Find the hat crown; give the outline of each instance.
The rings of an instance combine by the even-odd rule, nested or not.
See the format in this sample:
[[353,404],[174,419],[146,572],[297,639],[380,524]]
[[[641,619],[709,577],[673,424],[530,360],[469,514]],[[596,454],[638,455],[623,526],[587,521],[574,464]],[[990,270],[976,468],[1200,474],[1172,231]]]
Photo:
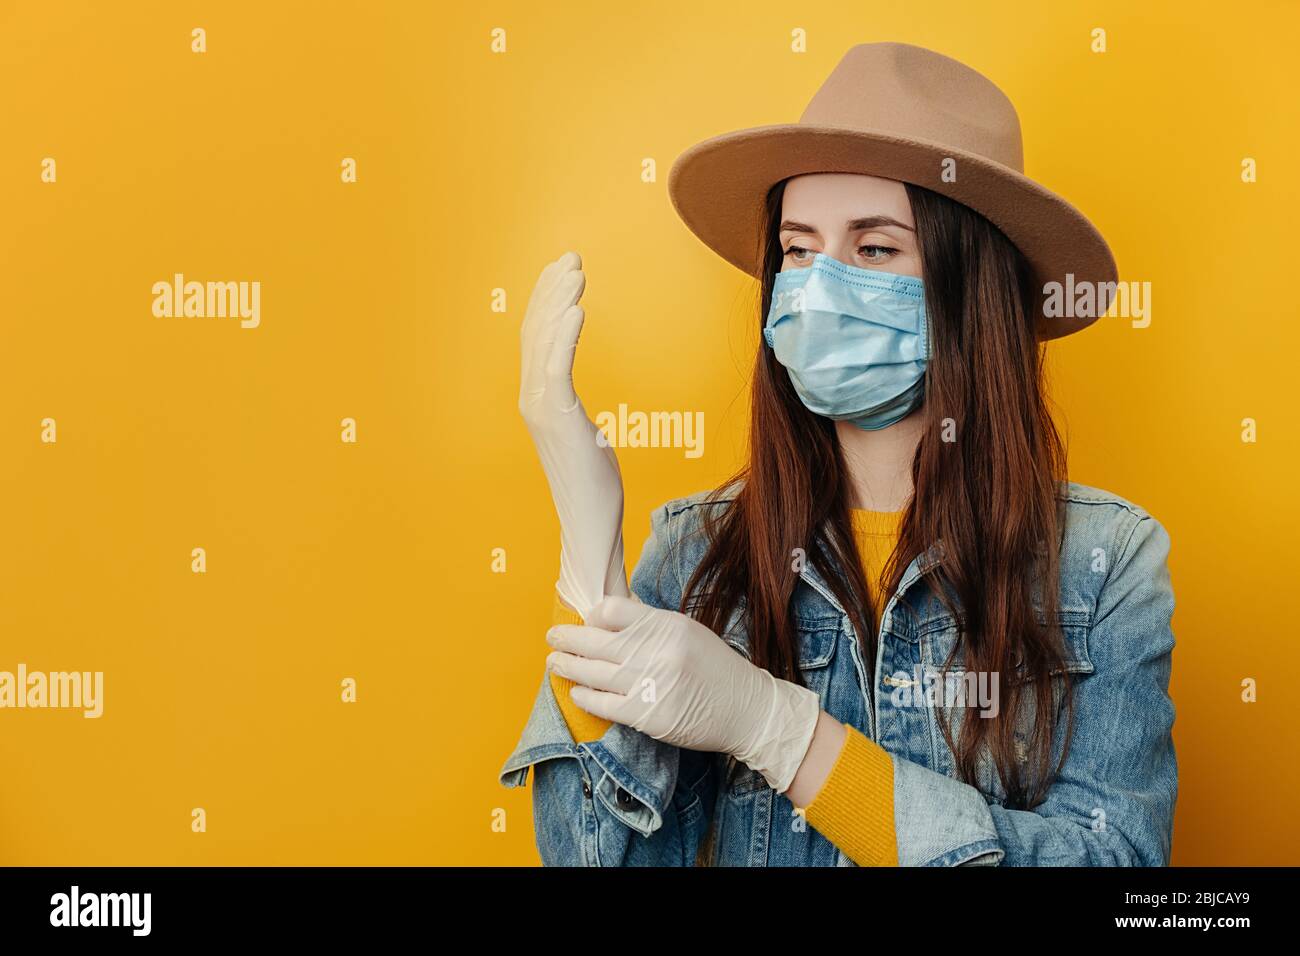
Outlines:
[[956,60],[933,51],[903,43],[856,44],[844,56],[808,104],[800,118],[799,124],[845,127],[935,143],[981,156],[1023,173],[1023,152],[1019,118],[1009,98],[986,77]]

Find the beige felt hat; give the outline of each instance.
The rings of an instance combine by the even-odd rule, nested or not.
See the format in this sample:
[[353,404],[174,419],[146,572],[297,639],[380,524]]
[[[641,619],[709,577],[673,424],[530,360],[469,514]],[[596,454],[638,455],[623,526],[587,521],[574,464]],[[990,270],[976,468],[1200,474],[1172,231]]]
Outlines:
[[[951,58],[923,48],[901,43],[871,43],[852,46],[811,100],[797,123],[754,127],[712,137],[688,149],[673,163],[668,182],[669,195],[682,220],[703,242],[729,262],[758,279],[762,266],[757,254],[764,199],[769,188],[787,177],[814,172],[862,173],[913,183],[963,203],[997,225],[1031,263],[1041,296],[1037,305],[1040,338],[1050,339],[1076,332],[1092,323],[1110,299],[1105,283],[1115,283],[1118,271],[1106,241],[1084,215],[1060,197],[1024,176],[1020,123],[1013,105],[1001,90],[981,74]],[[1092,282],[1103,306],[1090,314],[1047,317],[1044,287],[1055,281],[1067,292]],[[956,181],[944,181],[944,160]]]

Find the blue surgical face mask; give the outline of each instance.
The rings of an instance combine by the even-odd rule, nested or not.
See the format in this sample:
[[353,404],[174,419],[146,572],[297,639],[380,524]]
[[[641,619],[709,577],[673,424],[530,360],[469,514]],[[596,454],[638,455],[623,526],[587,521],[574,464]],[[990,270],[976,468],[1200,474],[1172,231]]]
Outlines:
[[836,420],[848,420],[862,429],[875,430],[896,423],[921,405],[924,395],[924,375],[930,350],[922,279],[847,265],[819,252],[810,265],[777,272],[763,337],[787,372],[804,405],[816,414]]

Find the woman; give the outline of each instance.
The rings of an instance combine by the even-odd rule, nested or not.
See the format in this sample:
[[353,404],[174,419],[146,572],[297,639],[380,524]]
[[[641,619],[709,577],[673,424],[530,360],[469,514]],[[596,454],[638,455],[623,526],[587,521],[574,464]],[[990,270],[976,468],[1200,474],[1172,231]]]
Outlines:
[[1041,341],[1078,331],[1106,310],[1116,273],[1107,244],[1076,209],[1021,175],[1020,133],[1012,104],[987,79],[947,57],[902,44],[863,44],[850,50],[797,123],[717,136],[682,154],[669,185],[682,218],[714,250],[761,280],[763,340],[755,361],[749,463],[723,487],[670,501],[653,513],[651,533],[628,587],[623,566],[621,475],[571,386],[584,277],[572,252],[543,269],[522,330],[524,360],[520,402],[561,515],[561,570],[547,675],[502,782],[518,786],[535,766],[534,821],[544,863],[587,865],[1167,865],[1178,780],[1168,688],[1173,643],[1167,533],[1151,515],[1123,498],[1067,481],[1061,442],[1045,405]]

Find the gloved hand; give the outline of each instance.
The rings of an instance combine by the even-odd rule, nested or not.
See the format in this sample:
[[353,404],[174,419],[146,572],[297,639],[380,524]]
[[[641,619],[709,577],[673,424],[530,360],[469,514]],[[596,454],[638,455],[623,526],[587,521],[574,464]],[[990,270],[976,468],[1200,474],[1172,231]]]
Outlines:
[[787,791],[809,748],[821,709],[817,692],[778,678],[754,665],[704,625],[683,614],[649,606],[633,599],[610,597],[601,602],[586,619],[587,625],[553,625],[546,638],[554,649],[547,657],[549,669],[578,683],[570,692],[576,705],[597,716],[629,726],[656,739],[684,748],[730,754],[762,775],[777,794]]
[[519,408],[536,447],[555,503],[561,528],[561,567],[557,587],[562,601],[585,617],[605,594],[629,596],[622,535],[623,489],[617,459],[612,447],[598,443],[599,430],[589,418],[573,387],[572,372],[577,342],[585,312],[577,303],[586,285],[579,255],[567,251],[561,258],[544,267],[535,286],[521,328],[522,362]]

